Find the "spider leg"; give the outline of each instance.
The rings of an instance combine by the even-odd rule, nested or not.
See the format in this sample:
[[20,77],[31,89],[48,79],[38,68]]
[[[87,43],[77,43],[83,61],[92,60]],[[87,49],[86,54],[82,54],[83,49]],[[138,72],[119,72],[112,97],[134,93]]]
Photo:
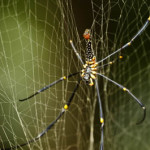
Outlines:
[[70,43],[75,53],[82,64],[83,65],[84,65],[83,61],[81,57],[77,51],[71,39],[70,42]]
[[111,82],[120,87],[123,91],[128,92],[128,93],[140,106],[143,110],[144,111],[143,118],[138,122],[135,124],[140,124],[141,123],[145,120],[146,114],[146,108],[145,107],[139,99],[129,91],[130,90],[120,84],[103,75],[99,73],[96,74],[99,75]]
[[78,82],[75,87],[69,99],[62,109],[58,116],[57,117],[53,122],[49,124],[47,128],[39,134],[38,135],[38,136],[33,139],[32,139],[27,142],[23,144],[18,145],[10,148],[2,149],[3,150],[7,150],[16,149],[29,144],[34,142],[38,140],[40,139],[38,138],[40,138],[48,132],[48,130],[50,130],[55,124],[63,115],[65,112],[69,107],[71,103],[76,92],[79,87],[79,86],[81,79],[81,77],[78,81]]
[[113,55],[119,52],[129,46],[130,46],[133,41],[145,30],[148,25],[150,21],[150,16],[145,23],[141,28],[135,35],[131,40],[132,41],[130,41],[117,50],[112,53],[106,57],[96,63],[98,64],[102,62]]
[[75,73],[74,73],[67,76],[62,77],[59,79],[50,84],[39,90],[30,96],[26,98],[18,100],[20,101],[24,101],[29,99],[44,91],[56,84],[64,80],[73,76],[77,75],[79,72]]
[[103,143],[103,132],[104,124],[103,113],[101,101],[100,96],[99,88],[97,80],[95,78],[95,81],[97,93],[99,105],[100,116],[101,130],[101,139],[100,146],[100,150],[103,150],[103,146],[104,148]]
[[95,68],[99,69],[103,69],[103,68],[113,64],[117,61],[115,60],[109,62],[105,64],[103,64],[102,66],[98,66]]

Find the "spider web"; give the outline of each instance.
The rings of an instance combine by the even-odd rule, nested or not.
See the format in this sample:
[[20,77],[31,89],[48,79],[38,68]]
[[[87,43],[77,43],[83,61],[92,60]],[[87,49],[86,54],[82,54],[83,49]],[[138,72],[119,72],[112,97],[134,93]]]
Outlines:
[[[72,39],[76,48],[85,61],[85,42],[81,36],[86,28],[91,28],[94,52],[98,60],[102,59],[129,41],[146,21],[149,15],[150,3],[146,0],[136,1],[138,0],[114,0],[102,1],[91,0],[81,1],[77,0],[72,2],[68,0],[64,1],[42,0],[31,1],[27,0],[1,0],[0,3],[0,148],[6,148],[20,144],[22,144],[35,137],[47,127],[57,116],[72,92],[77,82],[79,76],[73,77],[66,81],[59,83],[46,91],[25,102],[20,102],[17,100],[27,97],[43,87],[65,75],[79,71],[82,66],[73,51],[68,41]],[[75,150],[90,150],[99,149],[100,139],[100,133],[99,112],[95,88],[87,86],[82,82],[69,109],[51,130],[36,142],[20,148],[21,149],[28,149]],[[142,117],[142,111],[139,106],[131,97],[124,93],[117,87],[104,79],[99,78],[100,93],[103,105],[105,121],[104,142],[104,146],[105,150],[122,150],[140,149],[147,150],[150,146],[150,137],[149,120],[150,114],[148,109],[146,120],[140,125],[135,125],[136,121]],[[120,52],[124,59],[118,60],[111,66],[106,67],[100,71],[105,75],[128,88],[134,94],[149,108],[150,86],[150,65],[149,61],[150,55],[149,47],[150,35],[150,28],[148,27],[143,34],[134,41],[132,46]],[[119,53],[112,57],[106,63],[119,57]]]

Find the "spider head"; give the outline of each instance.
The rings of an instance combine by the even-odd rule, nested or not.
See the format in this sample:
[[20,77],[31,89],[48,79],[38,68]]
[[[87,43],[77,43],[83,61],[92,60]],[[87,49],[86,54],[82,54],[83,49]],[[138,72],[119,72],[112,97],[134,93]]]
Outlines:
[[91,36],[90,31],[90,29],[86,29],[83,35],[83,36],[86,40],[90,39],[90,34]]

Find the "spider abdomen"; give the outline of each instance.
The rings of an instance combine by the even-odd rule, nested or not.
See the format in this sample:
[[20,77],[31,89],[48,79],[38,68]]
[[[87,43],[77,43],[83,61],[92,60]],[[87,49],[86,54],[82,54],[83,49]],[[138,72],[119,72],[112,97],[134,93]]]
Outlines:
[[91,40],[89,39],[86,44],[86,60],[92,60],[92,59],[94,56],[91,45]]

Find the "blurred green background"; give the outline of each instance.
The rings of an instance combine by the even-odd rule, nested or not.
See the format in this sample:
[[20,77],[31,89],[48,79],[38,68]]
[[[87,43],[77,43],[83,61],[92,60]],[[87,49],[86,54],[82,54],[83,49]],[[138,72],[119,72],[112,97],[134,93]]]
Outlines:
[[[32,1],[28,0],[1,0],[0,3],[0,148],[7,148],[15,145],[22,144],[35,137],[47,127],[49,123],[55,119],[71,93],[76,83],[78,76],[61,83],[25,102],[19,102],[18,100],[26,97],[43,87],[65,75],[79,71],[82,67],[70,45],[68,40],[72,39],[76,48],[84,60],[85,56],[85,42],[82,37],[83,33],[86,28],[91,28],[92,34],[93,49],[98,61],[102,59],[129,41],[146,21],[149,16],[150,7],[150,2],[143,0],[121,0],[123,1],[110,0],[106,1],[86,0],[67,1],[39,0]],[[123,56],[123,60],[117,60],[116,63],[101,70],[100,71],[110,78],[130,89],[145,105],[147,109],[147,115],[146,119],[142,124],[137,126],[136,122],[141,119],[143,112],[137,103],[129,96],[121,91],[119,88],[103,79],[99,78],[100,93],[103,105],[105,121],[104,146],[105,150],[149,150],[150,144],[150,120],[149,102],[150,92],[150,65],[149,61],[150,55],[150,27],[148,27],[142,35],[136,39],[132,46],[121,52]],[[19,149],[27,149],[76,150],[92,150],[99,149],[100,139],[100,135],[99,112],[95,88],[86,86],[83,81],[79,89],[69,110],[56,125],[56,126],[38,141]],[[118,58],[119,54],[117,54],[108,61]],[[93,137],[94,140],[89,140]]]

